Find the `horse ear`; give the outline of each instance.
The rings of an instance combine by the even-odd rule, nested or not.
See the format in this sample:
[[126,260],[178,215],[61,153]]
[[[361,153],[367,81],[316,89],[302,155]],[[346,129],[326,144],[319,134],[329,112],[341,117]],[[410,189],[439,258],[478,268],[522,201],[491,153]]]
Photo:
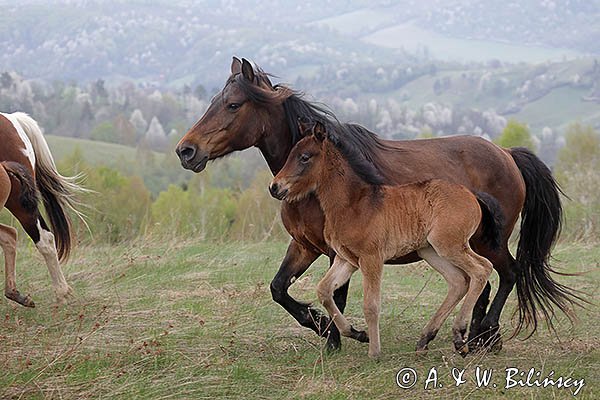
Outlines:
[[317,140],[321,141],[321,142],[326,138],[327,134],[325,127],[320,121],[316,121],[314,124],[313,130],[313,134]]
[[241,71],[242,69],[242,74],[246,80],[253,83],[255,80],[255,74],[252,66],[249,61],[243,58],[242,61],[242,66]]
[[242,70],[242,63],[238,58],[234,56],[232,61],[231,68],[231,74],[234,75],[240,73]]
[[303,136],[307,136],[309,135],[312,128],[313,128],[313,123],[312,125],[311,120],[306,117],[300,117],[299,116],[297,122],[299,130],[302,135]]

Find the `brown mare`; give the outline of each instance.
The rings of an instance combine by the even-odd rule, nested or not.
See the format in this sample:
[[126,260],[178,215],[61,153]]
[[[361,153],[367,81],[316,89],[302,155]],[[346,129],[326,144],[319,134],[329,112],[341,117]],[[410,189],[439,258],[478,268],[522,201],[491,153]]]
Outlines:
[[[70,210],[80,217],[75,208],[74,194],[83,190],[74,182],[74,178],[65,178],[58,173],[48,146],[36,121],[24,113],[0,114],[0,140],[2,144],[0,151],[0,160],[5,167],[1,182],[4,202],[3,206],[13,214],[33,241],[44,259],[50,274],[57,301],[62,304],[73,292],[65,279],[58,260],[65,260],[69,255],[72,244],[72,231],[70,217],[66,211]],[[15,261],[16,229],[0,224],[0,233],[2,237],[2,245],[5,255],[5,293],[6,297],[28,307],[34,307],[34,303],[29,296],[22,296],[16,288],[15,275]],[[38,210],[38,200],[40,196],[50,222],[50,229]]]
[[[558,188],[548,168],[533,153],[523,148],[504,149],[478,137],[460,136],[422,140],[392,141],[382,139],[358,124],[339,123],[331,112],[304,99],[302,95],[282,85],[272,85],[268,75],[245,60],[234,58],[231,67],[231,74],[222,90],[212,100],[206,112],[178,143],[176,151],[184,168],[201,173],[208,161],[254,146],[260,150],[273,174],[279,173],[293,146],[303,137],[297,126],[298,118],[302,117],[323,123],[345,141],[352,142],[378,171],[386,184],[402,184],[439,178],[463,185],[473,192],[485,192],[498,199],[505,219],[501,246],[495,251],[476,233],[472,240],[474,250],[491,261],[500,278],[499,288],[488,310],[491,287],[487,284],[474,309],[469,339],[489,345],[500,343],[499,318],[507,298],[516,283],[519,303],[519,329],[529,326],[536,330],[540,312],[547,321],[551,321],[556,307],[569,315],[575,294],[552,278],[548,262],[551,249],[560,231],[562,211]],[[288,293],[288,288],[322,254],[332,257],[333,251],[326,243],[323,235],[324,217],[316,198],[311,195],[299,202],[282,204],[281,214],[284,225],[292,237],[287,253],[271,285],[272,298],[281,305],[301,324],[328,338],[329,348],[339,348],[339,333],[320,312],[307,304],[296,301]],[[521,232],[516,259],[509,253],[507,241],[521,213]],[[335,292],[335,299],[340,311],[344,310],[348,287],[346,283]],[[406,256],[385,261],[394,264],[411,263],[421,258],[414,252]]]
[[490,236],[489,240],[497,245],[500,241],[502,220],[497,202],[489,196],[480,196],[480,200],[464,186],[437,179],[397,186],[387,186],[375,168],[363,158],[358,150],[339,138],[328,133],[322,123],[304,125],[305,136],[292,150],[284,166],[271,182],[270,191],[274,198],[294,202],[314,193],[318,199],[325,216],[324,238],[336,254],[335,261],[317,287],[318,297],[342,335],[361,340],[367,339],[365,333],[354,330],[337,307],[333,299],[334,290],[346,283],[358,268],[363,275],[363,308],[368,328],[369,356],[376,357],[380,354],[379,322],[382,272],[385,260],[398,258],[414,251],[443,276],[448,284],[448,294],[438,310],[424,329],[417,345],[417,352],[425,352],[428,344],[436,335],[441,325],[461,300],[465,299],[452,328],[455,349],[463,356],[468,353],[465,334],[475,304],[484,288],[493,268],[491,262],[475,253],[468,244],[481,222]]

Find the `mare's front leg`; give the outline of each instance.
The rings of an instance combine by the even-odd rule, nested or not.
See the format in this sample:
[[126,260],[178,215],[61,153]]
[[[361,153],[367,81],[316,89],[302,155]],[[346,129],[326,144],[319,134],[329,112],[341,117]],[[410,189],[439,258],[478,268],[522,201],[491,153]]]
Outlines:
[[[321,254],[317,252],[309,250],[302,246],[297,241],[292,240],[287,250],[287,252],[278,272],[271,282],[270,289],[272,294],[273,300],[279,304],[299,322],[303,326],[311,329],[321,336],[327,336],[331,328],[330,320],[317,309],[309,307],[309,304],[298,302],[288,294],[288,289],[291,284],[305,272],[308,268]],[[338,336],[338,348],[339,346],[339,334]]]
[[16,230],[12,227],[0,224],[0,245],[3,249],[5,261],[5,296],[9,299],[14,301],[26,307],[36,307],[30,296],[24,296],[20,294],[16,287],[16,246],[17,234]]

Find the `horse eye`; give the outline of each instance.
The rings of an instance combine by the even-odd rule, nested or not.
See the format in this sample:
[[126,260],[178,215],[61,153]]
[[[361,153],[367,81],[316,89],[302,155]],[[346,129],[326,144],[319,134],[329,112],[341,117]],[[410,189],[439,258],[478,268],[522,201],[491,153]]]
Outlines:
[[310,160],[311,156],[311,155],[307,153],[303,153],[300,157],[300,162],[305,163],[306,163]]
[[238,110],[241,106],[241,104],[237,103],[231,103],[228,105],[228,109],[232,111],[234,111]]

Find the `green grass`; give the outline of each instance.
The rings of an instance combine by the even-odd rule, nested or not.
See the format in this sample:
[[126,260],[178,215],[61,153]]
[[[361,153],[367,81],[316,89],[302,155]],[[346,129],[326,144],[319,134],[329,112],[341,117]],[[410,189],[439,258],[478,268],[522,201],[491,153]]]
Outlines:
[[514,115],[517,120],[522,121],[531,122],[532,128],[539,132],[545,126],[557,127],[559,130],[563,130],[570,124],[576,121],[593,126],[600,121],[600,111],[598,105],[592,102],[585,102],[580,99],[588,94],[589,90],[576,89],[569,87],[564,87],[553,90],[545,96],[533,102],[526,104],[521,111]]
[[[422,328],[446,294],[444,280],[423,264],[387,267],[384,280],[382,321],[382,358],[376,362],[367,358],[367,346],[345,338],[341,352],[330,355],[323,351],[324,341],[298,324],[270,298],[269,285],[285,252],[286,243],[218,244],[149,240],[121,246],[96,246],[77,249],[70,262],[63,267],[77,297],[66,307],[55,306],[47,272],[33,246],[21,246],[18,261],[18,286],[22,292],[31,294],[38,307],[28,310],[2,299],[0,317],[0,398],[40,399],[45,398],[145,398],[289,398],[294,399],[433,398],[573,398],[567,390],[554,388],[504,388],[503,372],[507,367],[536,368],[544,377],[553,369],[556,376],[584,378],[586,385],[576,398],[593,399],[600,397],[600,347],[597,305],[578,312],[581,321],[573,328],[562,318],[558,328],[560,340],[543,329],[525,342],[517,339],[506,341],[498,354],[472,355],[464,359],[452,352],[449,325],[447,321],[425,357],[416,357],[413,349]],[[563,283],[589,292],[593,301],[598,302],[600,250],[590,245],[561,245],[556,253],[556,266],[568,272],[591,271],[578,277],[558,277]],[[295,298],[316,302],[315,286],[327,267],[326,259],[321,259],[289,290]],[[355,326],[363,327],[360,277],[357,273],[351,284],[347,314]],[[412,367],[421,376],[415,388],[404,390],[395,385],[396,372],[405,367]],[[476,366],[494,370],[493,380],[499,387],[477,389],[473,380]],[[435,366],[442,388],[423,390],[427,373]],[[451,370],[466,368],[467,382],[457,388],[453,383]],[[515,303],[514,294],[510,299],[502,322],[508,331]]]
[[[71,155],[76,150],[80,151],[84,159],[89,163],[93,165],[103,165],[116,166],[121,162],[134,160],[138,157],[136,148],[117,144],[98,141],[49,135],[44,135],[55,159],[60,160]],[[154,152],[154,156],[160,161],[164,158],[164,154]]]

